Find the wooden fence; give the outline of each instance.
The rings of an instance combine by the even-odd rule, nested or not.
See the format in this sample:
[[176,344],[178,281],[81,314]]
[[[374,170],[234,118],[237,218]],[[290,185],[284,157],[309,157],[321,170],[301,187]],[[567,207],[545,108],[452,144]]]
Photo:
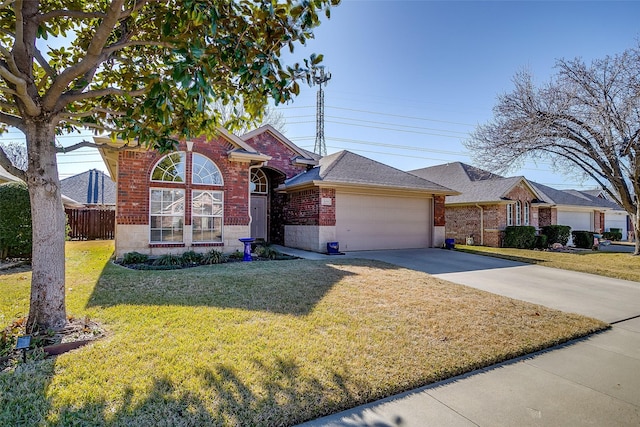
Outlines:
[[115,230],[115,211],[103,209],[65,209],[70,229],[69,236],[71,240],[80,240],[113,239]]

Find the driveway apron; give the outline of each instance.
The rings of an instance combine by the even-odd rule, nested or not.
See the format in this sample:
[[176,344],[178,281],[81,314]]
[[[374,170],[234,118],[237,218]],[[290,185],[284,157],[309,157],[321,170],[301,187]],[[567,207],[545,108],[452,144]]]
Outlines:
[[373,259],[428,273],[445,280],[565,311],[591,316],[615,324],[610,330],[548,350],[500,364],[343,412],[308,422],[305,426],[573,426],[593,425],[606,426],[640,426],[640,283],[620,280],[440,249],[411,250],[349,252],[346,257]]

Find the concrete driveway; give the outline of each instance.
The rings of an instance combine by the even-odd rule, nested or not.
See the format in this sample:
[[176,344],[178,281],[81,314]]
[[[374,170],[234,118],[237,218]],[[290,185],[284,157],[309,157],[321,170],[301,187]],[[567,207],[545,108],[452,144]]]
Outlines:
[[348,252],[346,256],[357,258],[375,259],[411,269],[425,272],[446,280],[514,298],[569,312],[586,315],[611,323],[640,315],[640,283],[522,263],[490,257],[440,249],[417,249],[408,250]]
[[509,261],[488,257],[438,249],[350,252],[345,257],[374,259],[429,273],[443,279],[518,299],[590,316],[609,322],[617,322],[610,330],[545,351],[500,364],[343,412],[308,422],[304,426],[364,427],[369,426],[563,426],[640,426],[640,283],[620,280]]

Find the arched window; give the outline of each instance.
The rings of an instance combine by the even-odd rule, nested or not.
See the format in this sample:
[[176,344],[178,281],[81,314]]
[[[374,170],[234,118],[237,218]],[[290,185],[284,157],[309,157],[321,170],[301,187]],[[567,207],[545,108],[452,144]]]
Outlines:
[[151,177],[151,181],[168,182],[185,182],[185,152],[177,152],[165,156],[156,164],[152,172]]
[[513,224],[513,204],[508,204],[507,207],[507,226],[512,226]]
[[251,176],[251,192],[253,193],[266,194],[268,191],[268,187],[266,174],[260,169],[253,169]]
[[[223,193],[219,188],[223,183],[222,174],[216,165],[205,156],[195,153],[188,156],[183,152],[168,154],[160,159],[153,168],[150,181],[163,183],[161,188],[150,188],[150,243],[154,244],[171,243],[185,243],[184,229],[185,223],[185,206],[191,206],[191,243],[222,243],[223,218]],[[185,181],[188,161],[192,170],[190,183]],[[189,184],[199,185],[197,190],[187,191]]]
[[524,219],[524,225],[529,225],[530,223],[530,202],[528,201],[527,200],[524,204],[524,215],[523,213]]
[[521,225],[521,216],[522,212],[521,207],[521,203],[520,201],[516,201],[515,208],[516,221],[516,225],[519,226]]
[[192,184],[213,185],[223,185],[222,176],[218,168],[211,160],[204,156],[196,153],[193,154],[192,175]]

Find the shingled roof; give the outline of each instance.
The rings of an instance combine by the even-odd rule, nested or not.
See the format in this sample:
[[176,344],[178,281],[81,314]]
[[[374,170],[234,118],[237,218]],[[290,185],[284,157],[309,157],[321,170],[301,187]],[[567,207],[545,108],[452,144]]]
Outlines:
[[534,186],[539,193],[542,194],[546,201],[555,205],[578,206],[591,208],[595,207],[598,208],[618,210],[623,210],[620,206],[613,202],[593,195],[593,192],[588,191],[570,190],[558,190],[535,182],[531,182],[532,186]]
[[109,176],[100,171],[92,168],[91,170],[78,174],[60,181],[62,192],[73,200],[87,205],[94,204],[99,204],[114,205],[116,201],[116,186]]
[[334,154],[322,157],[316,167],[293,177],[285,182],[281,189],[287,189],[312,184],[325,183],[374,187],[413,190],[422,190],[437,194],[456,194],[457,192],[446,187],[373,160],[348,151],[341,151]]
[[[508,200],[505,195],[521,182],[529,186],[535,195],[536,192],[523,176],[510,177],[506,178],[461,162],[455,162],[409,171],[410,173],[458,191],[460,195],[447,196],[446,204],[491,203],[497,203]],[[536,197],[541,198],[537,193]]]

